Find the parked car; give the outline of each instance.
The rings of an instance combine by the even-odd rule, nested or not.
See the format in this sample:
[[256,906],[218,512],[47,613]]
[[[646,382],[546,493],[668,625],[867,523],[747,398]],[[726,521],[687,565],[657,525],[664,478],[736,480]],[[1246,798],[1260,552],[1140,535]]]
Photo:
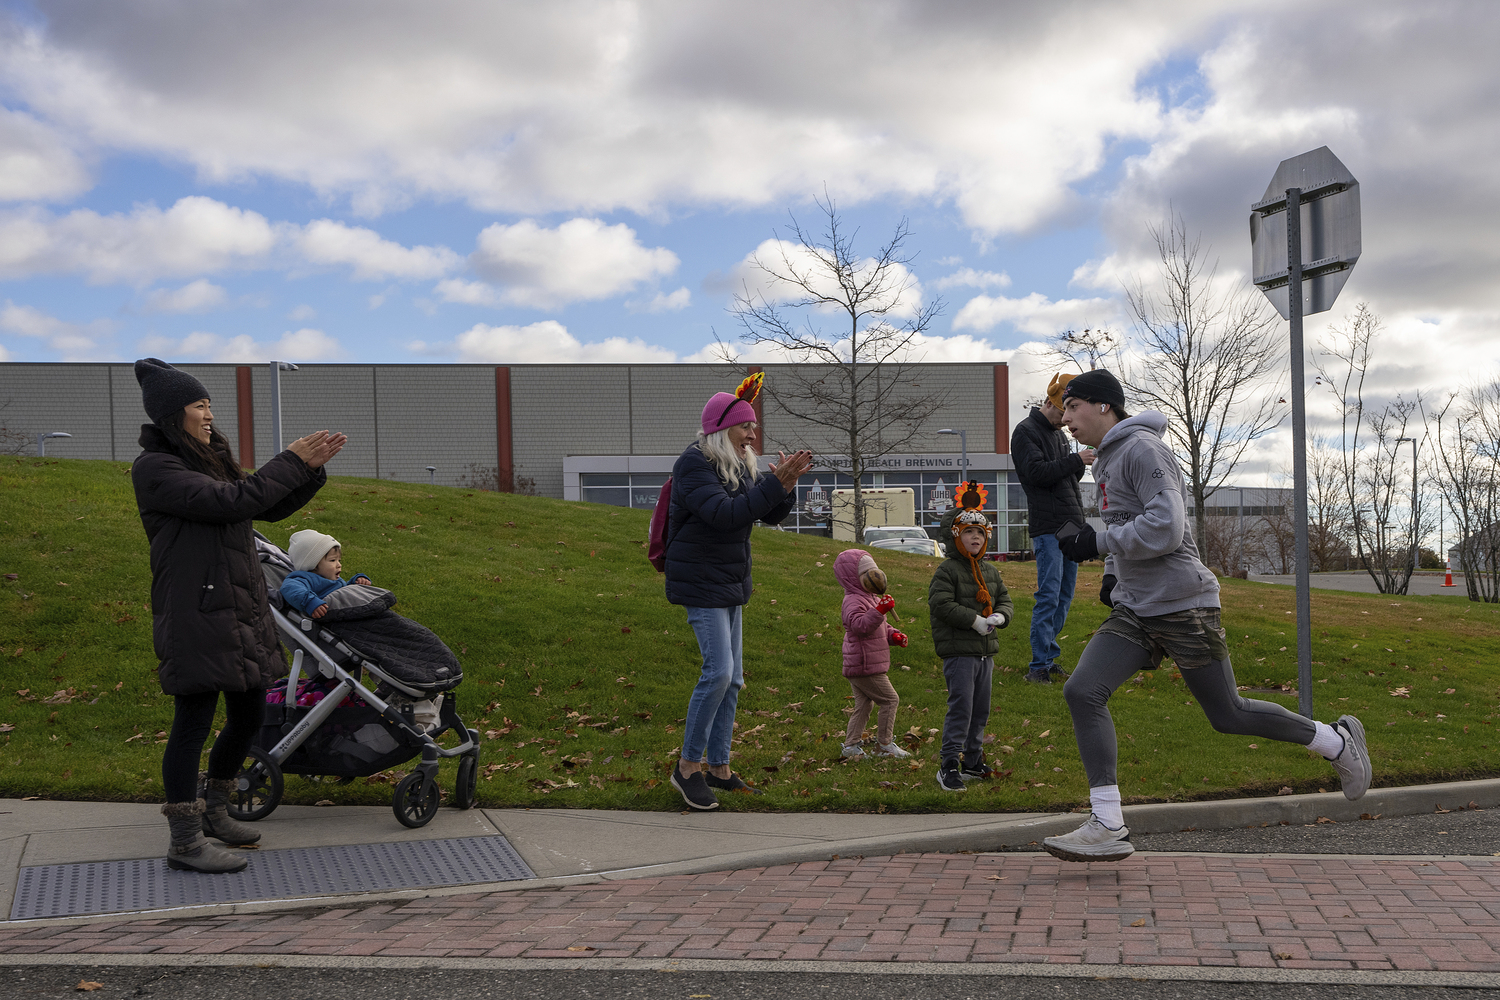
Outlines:
[[930,556],[942,556],[941,546],[927,534],[922,528],[914,526],[883,526],[865,528],[865,543],[873,548],[887,549]]

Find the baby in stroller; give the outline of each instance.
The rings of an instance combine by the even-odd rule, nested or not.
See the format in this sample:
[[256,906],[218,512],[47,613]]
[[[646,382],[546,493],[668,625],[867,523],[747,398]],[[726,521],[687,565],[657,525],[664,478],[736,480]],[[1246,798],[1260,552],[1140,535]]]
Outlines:
[[334,590],[353,584],[371,584],[369,577],[359,573],[346,582],[339,577],[342,569],[342,547],[336,538],[310,529],[303,529],[292,534],[289,541],[288,554],[295,569],[283,581],[280,588],[282,600],[314,618],[322,618],[330,609],[324,597]]
[[[290,677],[268,691],[265,722],[228,807],[238,819],[260,819],[275,809],[282,797],[284,773],[351,779],[374,774],[420,756],[422,762],[396,786],[392,807],[398,820],[409,827],[421,827],[435,815],[441,797],[435,781],[440,759],[459,757],[454,805],[470,809],[476,799],[479,749],[477,732],[467,728],[457,711],[456,690],[464,677],[458,660],[439,638],[423,626],[391,611],[395,595],[371,586],[339,583],[316,597],[317,618],[289,601],[282,585],[297,573],[293,558],[257,532],[255,539],[277,629],[293,656]],[[322,562],[337,542],[329,536],[303,530],[292,537],[292,547],[302,561]],[[461,738],[455,747],[443,747],[438,741],[451,730]]]

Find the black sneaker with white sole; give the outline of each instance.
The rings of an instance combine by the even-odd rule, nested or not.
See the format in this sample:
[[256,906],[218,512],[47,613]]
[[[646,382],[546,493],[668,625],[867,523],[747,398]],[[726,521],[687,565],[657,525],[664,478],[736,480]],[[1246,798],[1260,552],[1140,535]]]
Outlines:
[[687,805],[692,809],[706,811],[719,808],[719,804],[711,789],[703,772],[697,771],[690,775],[682,776],[679,765],[675,767],[669,783],[678,790]]
[[980,750],[972,760],[965,754],[960,772],[961,780],[966,781],[991,778],[994,772],[984,759],[984,754]]
[[962,777],[958,759],[954,758],[944,761],[936,776],[939,787],[946,791],[955,792],[966,791],[966,786]]

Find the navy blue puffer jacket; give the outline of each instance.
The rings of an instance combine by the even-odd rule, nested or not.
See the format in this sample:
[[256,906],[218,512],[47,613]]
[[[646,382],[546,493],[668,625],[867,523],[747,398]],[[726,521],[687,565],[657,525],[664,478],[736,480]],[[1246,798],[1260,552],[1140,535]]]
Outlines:
[[665,572],[667,598],[671,603],[692,607],[739,607],[748,603],[752,590],[750,537],[756,520],[777,524],[789,514],[795,499],[772,473],[761,475],[753,484],[742,481],[732,493],[695,443],[685,450],[674,465]]

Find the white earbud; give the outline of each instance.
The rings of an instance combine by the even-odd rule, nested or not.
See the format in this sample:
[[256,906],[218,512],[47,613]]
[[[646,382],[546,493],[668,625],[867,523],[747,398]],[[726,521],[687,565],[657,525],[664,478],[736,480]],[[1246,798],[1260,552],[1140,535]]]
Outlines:
[[1100,410],[1101,414],[1106,413],[1108,409],[1108,404],[1103,404],[1105,405],[1101,405]]

